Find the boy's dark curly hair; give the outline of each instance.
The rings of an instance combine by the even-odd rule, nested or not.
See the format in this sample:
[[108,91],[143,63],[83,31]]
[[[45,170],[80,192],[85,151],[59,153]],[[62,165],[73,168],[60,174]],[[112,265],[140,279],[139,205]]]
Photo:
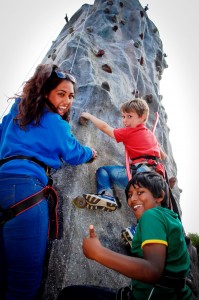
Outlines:
[[147,171],[149,172],[140,172],[136,173],[133,177],[128,183],[125,190],[125,195],[128,202],[128,193],[131,185],[135,187],[135,185],[146,188],[151,192],[154,198],[158,198],[162,196],[162,190],[165,193],[163,201],[161,202],[161,206],[164,207],[168,208],[169,206],[169,188],[167,183],[163,177],[157,173],[152,171]]

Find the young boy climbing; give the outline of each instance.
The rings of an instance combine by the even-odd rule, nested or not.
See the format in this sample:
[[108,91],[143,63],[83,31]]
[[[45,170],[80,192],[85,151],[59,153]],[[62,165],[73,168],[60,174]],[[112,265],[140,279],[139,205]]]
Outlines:
[[[147,103],[145,100],[137,98],[137,99],[128,101],[122,104],[120,109],[123,121],[123,128],[114,128],[98,118],[87,112],[83,112],[81,116],[86,119],[90,120],[97,128],[112,138],[118,143],[122,142],[128,152],[131,162],[131,168],[134,168],[138,172],[147,171],[153,169],[161,173],[164,173],[164,168],[159,161],[159,159],[165,159],[166,155],[161,149],[155,136],[146,126],[149,114],[149,108]],[[123,189],[127,186],[128,180],[125,166],[103,166],[98,168],[96,173],[97,189],[97,194],[83,194],[90,208],[100,208],[109,211],[113,211],[117,209],[117,203],[112,188],[114,184]]]

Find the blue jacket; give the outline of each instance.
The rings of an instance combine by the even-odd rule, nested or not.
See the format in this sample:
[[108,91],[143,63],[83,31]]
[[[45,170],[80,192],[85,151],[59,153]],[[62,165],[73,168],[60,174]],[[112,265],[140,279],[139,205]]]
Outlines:
[[[86,162],[90,160],[92,156],[92,151],[89,147],[81,145],[71,132],[70,126],[67,121],[62,120],[61,116],[55,113],[45,110],[45,111],[38,126],[31,124],[28,125],[25,130],[21,129],[13,120],[13,117],[18,113],[18,105],[21,99],[16,99],[9,113],[4,117],[0,126],[0,158],[3,158],[15,155],[22,155],[34,157],[49,166],[55,169],[61,168],[62,160],[72,165],[78,165]],[[31,161],[17,159],[8,162],[1,166],[0,173],[23,174],[36,177],[45,184],[47,183],[47,178],[44,170],[42,167]]]

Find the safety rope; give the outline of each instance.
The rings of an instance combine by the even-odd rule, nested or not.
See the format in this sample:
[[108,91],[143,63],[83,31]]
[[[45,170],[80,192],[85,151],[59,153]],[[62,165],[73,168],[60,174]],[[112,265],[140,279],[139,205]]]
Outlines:
[[[52,39],[52,38],[58,30],[58,28],[51,36],[51,37],[45,45],[38,56],[37,57],[35,61],[25,77],[23,82],[25,82],[26,78],[28,78],[29,75],[33,69],[34,65],[35,66],[41,55],[44,51]],[[5,114],[5,113],[8,109],[12,102],[12,100],[13,100],[15,99],[11,97],[11,99],[9,96],[8,98],[10,101],[3,112],[0,117],[0,121],[2,119]],[[15,93],[16,95],[19,91],[22,85],[22,83],[19,88],[18,88],[16,93]]]
[[4,110],[1,116],[0,117],[0,121],[2,119],[5,113],[11,104],[11,100],[9,103],[8,101],[8,104]]
[[[140,63],[143,56],[143,52],[144,54],[143,50],[144,46],[143,48],[144,35],[146,27],[146,18],[145,16],[144,21],[143,30],[141,30],[141,34],[143,34],[143,35],[141,39],[142,43],[141,41],[140,52],[140,57],[135,56],[137,57],[136,58]],[[140,69],[138,64],[138,68],[137,77],[135,83],[135,92],[137,92],[139,96],[139,92],[137,85],[138,83],[138,80]]]
[[[140,50],[140,56],[139,58],[135,57],[139,60],[137,61],[141,61],[142,56],[143,58],[144,50],[143,52],[144,47],[143,47],[145,31],[146,30],[147,22],[146,15],[145,17],[146,11],[143,18],[144,22],[143,20],[143,26],[141,32],[142,30],[141,34],[142,34]],[[135,88],[135,92],[136,90],[139,96],[139,91],[137,86],[138,84],[138,80],[140,69],[138,65],[137,79],[136,77]],[[161,127],[160,134],[161,132],[160,141],[160,145],[163,146],[163,132],[161,122],[160,120],[159,125]],[[158,101],[158,108],[156,114],[158,114],[158,119],[160,114],[161,113],[160,110],[161,106],[160,108],[160,104]]]
[[[73,68],[76,57],[77,56],[77,52],[79,47],[80,41],[82,36],[86,21],[88,17],[88,14],[90,9],[90,5],[88,5],[88,7],[85,19],[83,23],[83,25],[80,35],[78,42],[78,43],[75,53],[71,67],[69,71],[69,73],[71,73]],[[65,60],[58,66],[60,67],[66,60]]]

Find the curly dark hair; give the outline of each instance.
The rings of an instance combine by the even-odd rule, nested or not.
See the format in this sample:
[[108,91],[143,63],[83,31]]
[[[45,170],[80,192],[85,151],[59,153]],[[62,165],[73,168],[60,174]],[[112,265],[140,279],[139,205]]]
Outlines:
[[149,172],[140,172],[136,173],[133,177],[128,183],[125,190],[125,195],[128,202],[128,194],[131,184],[134,188],[136,186],[135,185],[146,188],[151,192],[154,198],[158,198],[162,196],[162,192],[163,190],[165,194],[162,203],[161,201],[161,206],[164,207],[168,208],[169,206],[169,189],[168,185],[166,181],[161,175],[157,173],[152,171],[147,171]]
[[[56,108],[46,99],[45,95],[50,93],[50,91],[56,88],[63,80],[67,80],[73,83],[75,93],[76,89],[76,83],[71,78],[70,74],[67,75],[67,72],[64,72],[58,68],[58,66],[54,64],[41,64],[37,66],[34,75],[30,79],[26,81],[21,94],[17,95],[21,98],[19,105],[19,112],[15,118],[21,128],[25,129],[26,125],[32,122],[34,125],[38,125],[42,116],[44,109],[47,105],[52,111],[56,112]],[[56,70],[59,70],[65,74],[65,78],[61,78],[57,76]],[[70,109],[62,118],[69,122]]]

